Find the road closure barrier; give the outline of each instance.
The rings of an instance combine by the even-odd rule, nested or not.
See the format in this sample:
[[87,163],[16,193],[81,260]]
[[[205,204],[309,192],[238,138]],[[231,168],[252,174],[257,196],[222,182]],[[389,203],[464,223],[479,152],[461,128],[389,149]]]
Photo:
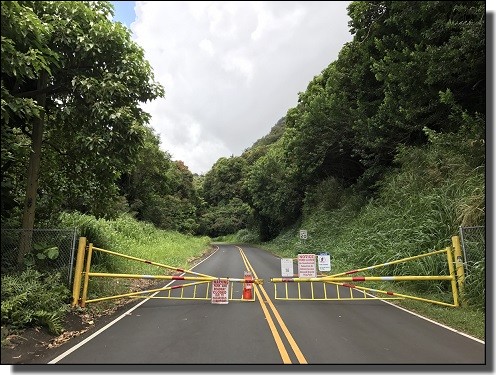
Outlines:
[[[458,237],[452,237],[453,246],[443,249],[362,268],[334,274],[315,277],[293,277],[271,278],[270,280],[274,285],[274,298],[278,300],[330,300],[337,301],[352,300],[391,299],[412,299],[447,306],[456,307],[460,306],[459,297],[459,290],[463,290],[464,271]],[[452,301],[443,301],[430,299],[419,296],[414,296],[382,289],[362,286],[363,282],[384,282],[382,281],[392,282],[396,281],[423,282],[429,281],[438,282],[444,281],[448,283],[451,290]],[[406,275],[384,276],[356,276],[360,272],[369,272],[377,268],[393,266],[400,263],[417,261],[422,258],[437,256],[445,256],[447,264],[446,274],[436,275]],[[288,268],[285,264],[283,268]]]
[[[84,307],[89,303],[121,298],[145,298],[168,299],[209,300],[214,304],[225,304],[231,301],[255,301],[255,296],[245,290],[251,290],[253,284],[262,284],[264,280],[251,277],[237,278],[221,277],[204,274],[187,269],[179,268],[96,247],[91,243],[87,243],[86,237],[80,237],[74,275],[72,306]],[[95,251],[136,261],[163,268],[177,273],[173,275],[161,274],[160,275],[91,272],[92,255]],[[152,289],[96,298],[88,298],[91,278],[108,278],[117,280],[122,279],[166,280],[170,281],[166,286]]]

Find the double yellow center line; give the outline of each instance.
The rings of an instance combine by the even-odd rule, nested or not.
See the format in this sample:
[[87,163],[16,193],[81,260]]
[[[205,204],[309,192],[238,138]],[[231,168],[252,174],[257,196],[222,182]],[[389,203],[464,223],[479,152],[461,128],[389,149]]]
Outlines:
[[[292,349],[297,359],[300,364],[308,364],[305,358],[292,336],[276,308],[262,285],[253,284],[254,289],[273,336],[282,359],[284,364],[290,364],[292,363],[289,355],[273,320],[267,308],[266,303],[268,304]],[[258,279],[258,277],[254,269],[251,265],[242,248],[236,246],[240,252],[240,254],[247,269],[251,271],[254,277]],[[265,301],[262,297],[263,294]]]

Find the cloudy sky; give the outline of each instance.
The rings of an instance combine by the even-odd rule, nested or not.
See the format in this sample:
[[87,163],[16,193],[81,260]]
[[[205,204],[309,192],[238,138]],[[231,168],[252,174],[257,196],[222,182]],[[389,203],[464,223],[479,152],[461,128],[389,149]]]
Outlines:
[[145,51],[145,57],[151,64],[156,78],[165,87],[165,98],[148,103],[143,108],[153,116],[150,124],[160,136],[162,149],[170,153],[174,160],[182,160],[193,173],[205,174],[220,157],[238,156],[260,138],[267,134],[275,123],[297,104],[298,93],[304,91],[311,79],[336,59],[343,44],[352,39],[348,25],[347,7],[350,2],[332,1],[277,1],[273,2],[223,1],[218,2],[156,1],[138,1],[134,2],[112,2],[116,9],[115,21],[123,22],[131,29],[132,37]]

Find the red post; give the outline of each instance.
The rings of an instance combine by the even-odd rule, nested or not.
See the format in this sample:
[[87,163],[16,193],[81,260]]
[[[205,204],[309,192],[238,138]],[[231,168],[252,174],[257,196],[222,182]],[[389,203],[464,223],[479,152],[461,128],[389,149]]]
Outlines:
[[245,271],[244,273],[244,277],[245,281],[252,281],[250,282],[245,282],[243,285],[243,300],[252,300],[253,298],[252,292],[253,286],[253,277],[250,271]]

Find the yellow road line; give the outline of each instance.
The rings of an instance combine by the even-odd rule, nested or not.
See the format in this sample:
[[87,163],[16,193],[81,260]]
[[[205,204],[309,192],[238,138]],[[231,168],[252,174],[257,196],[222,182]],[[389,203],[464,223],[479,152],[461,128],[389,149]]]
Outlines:
[[[296,342],[292,336],[279,313],[265,290],[262,285],[255,285],[260,288],[275,317],[286,337],[298,360],[300,364],[308,364],[303,354],[299,348]],[[239,250],[243,260],[246,266],[253,272],[253,276],[258,279],[258,277],[255,271],[244,252],[240,247],[236,246]],[[259,300],[263,309],[265,314],[266,308],[261,300],[259,293]],[[276,343],[279,348],[279,344],[276,339]]]
[[[263,312],[265,316],[270,329],[284,364],[290,364],[292,363],[288,353],[279,334],[272,318],[266,306],[265,305],[259,290],[256,288],[260,285],[253,284],[254,291],[257,294],[258,300],[261,306]],[[242,259],[247,269],[250,269],[249,264],[248,266],[247,260],[243,253],[242,249],[239,248]],[[255,274],[253,269],[251,267],[251,271]]]
[[255,289],[255,292],[258,296],[258,300],[261,306],[268,323],[270,329],[272,333],[278,349],[284,364],[291,364],[292,362],[279,334],[271,316],[261,297],[260,293],[256,285],[254,285]]

